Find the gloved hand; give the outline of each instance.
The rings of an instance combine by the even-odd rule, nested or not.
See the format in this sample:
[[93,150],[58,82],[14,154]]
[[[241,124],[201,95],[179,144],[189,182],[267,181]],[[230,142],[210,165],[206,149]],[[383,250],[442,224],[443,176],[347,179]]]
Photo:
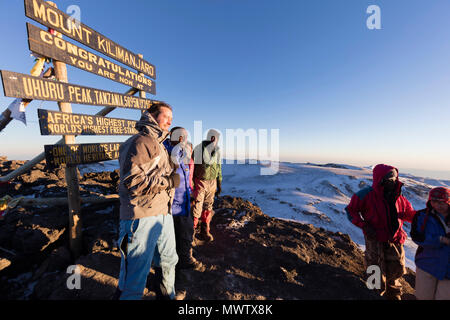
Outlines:
[[449,238],[448,234],[445,236],[441,236],[440,238],[440,242],[448,246],[450,246],[450,236]]
[[180,178],[179,174],[178,174],[174,172],[169,176],[169,180],[171,181],[171,187],[176,188],[180,185]]
[[221,181],[219,180],[217,180],[217,184],[215,196],[219,196],[221,192]]
[[369,237],[371,238],[375,238],[376,236],[376,231],[371,225],[366,223],[363,228],[364,233]]

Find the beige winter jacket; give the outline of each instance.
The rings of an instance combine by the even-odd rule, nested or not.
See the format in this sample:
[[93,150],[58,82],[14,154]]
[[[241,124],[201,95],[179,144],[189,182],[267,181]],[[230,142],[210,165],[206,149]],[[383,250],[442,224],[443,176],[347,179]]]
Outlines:
[[120,219],[124,220],[135,219],[139,219],[145,217],[171,213],[171,207],[175,190],[172,179],[169,177],[173,170],[169,157],[163,142],[168,137],[168,132],[162,130],[152,116],[146,111],[136,125],[136,129],[140,132],[131,137],[122,144],[119,150],[120,178],[119,188],[120,202]]

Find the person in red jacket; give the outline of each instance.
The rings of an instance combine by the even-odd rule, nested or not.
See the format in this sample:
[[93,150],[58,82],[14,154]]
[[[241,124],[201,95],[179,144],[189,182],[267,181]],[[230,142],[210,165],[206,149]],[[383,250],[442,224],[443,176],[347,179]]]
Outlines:
[[399,280],[405,272],[405,255],[403,245],[407,236],[402,226],[404,221],[412,222],[415,212],[411,204],[401,193],[403,183],[398,180],[398,168],[383,164],[379,164],[373,168],[373,183],[371,187],[364,188],[352,196],[350,203],[345,209],[349,220],[355,225],[363,230],[366,245],[365,256],[366,268],[372,265],[379,266],[382,273],[381,286],[381,294],[388,299],[401,300],[402,289]]

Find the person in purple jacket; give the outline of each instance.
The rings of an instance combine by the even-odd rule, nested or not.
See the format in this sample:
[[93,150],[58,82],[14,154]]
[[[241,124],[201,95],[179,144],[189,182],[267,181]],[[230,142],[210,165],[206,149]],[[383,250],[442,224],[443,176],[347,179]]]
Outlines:
[[179,257],[179,261],[177,265],[177,269],[197,268],[200,264],[193,256],[192,242],[194,230],[190,207],[191,199],[190,176],[189,161],[190,163],[190,153],[187,148],[187,131],[181,127],[173,127],[170,132],[170,139],[165,140],[164,144],[169,154],[171,160],[176,166],[176,172],[180,177],[180,185],[175,189],[175,193],[172,206],[172,212],[174,223],[177,253]]
[[416,274],[415,295],[418,300],[450,300],[450,189],[443,187],[437,187],[430,190],[426,209],[418,211],[412,222],[411,231],[411,236],[413,240],[418,246],[415,258],[416,268]]

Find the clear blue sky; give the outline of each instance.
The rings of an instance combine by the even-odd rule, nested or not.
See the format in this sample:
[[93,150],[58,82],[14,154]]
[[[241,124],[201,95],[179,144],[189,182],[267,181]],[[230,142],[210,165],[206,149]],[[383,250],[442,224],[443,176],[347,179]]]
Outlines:
[[[64,11],[74,3],[80,7],[82,22],[132,51],[141,54],[157,68],[157,95],[147,97],[169,102],[174,108],[174,125],[185,126],[192,134],[195,120],[203,120],[203,129],[216,128],[225,133],[225,129],[280,129],[280,160],[297,162],[334,162],[361,165],[388,163],[405,170],[412,168],[439,171],[442,178],[450,178],[450,59],[449,20],[450,4],[448,0],[419,1],[405,0],[388,1],[370,0],[302,0],[288,1],[244,0],[140,1],[98,0],[94,1],[56,0],[58,7]],[[25,21],[41,26],[24,16],[23,0],[0,0],[0,69],[29,73],[34,61],[29,56]],[[0,154],[13,159],[28,159],[43,151],[43,145],[56,143],[58,137],[40,136],[36,110],[40,108],[58,110],[55,102],[33,101],[27,109],[28,127],[14,120],[0,135]],[[69,82],[119,92],[127,91],[126,86],[68,66]],[[381,30],[370,30],[366,27],[367,7],[373,3],[381,8]],[[139,111],[120,109],[110,113],[111,117],[138,119]],[[78,137],[77,142],[123,141],[126,137]],[[102,108],[73,105],[73,112],[94,114]],[[14,100],[0,95],[0,113]]]

